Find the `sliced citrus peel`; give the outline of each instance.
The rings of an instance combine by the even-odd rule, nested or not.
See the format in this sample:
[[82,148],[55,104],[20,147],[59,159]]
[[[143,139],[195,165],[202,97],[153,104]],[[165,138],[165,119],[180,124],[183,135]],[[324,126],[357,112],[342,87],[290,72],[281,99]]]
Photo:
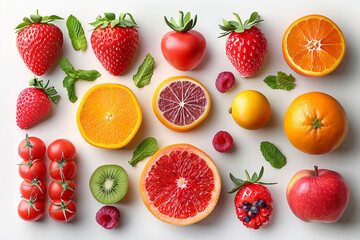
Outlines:
[[297,20],[290,25],[284,34],[282,46],[284,58],[290,67],[299,74],[316,77],[328,74],[337,68],[344,56],[346,47],[344,35],[338,26],[333,21],[326,17],[321,15],[308,15]]
[[[153,96],[152,105],[153,111],[160,122],[173,131],[182,132],[188,131],[194,128],[204,121],[208,115],[211,107],[211,100],[209,92],[201,83],[194,79],[187,76],[176,76],[167,79],[160,84],[155,91]],[[181,87],[184,91],[180,91]]]
[[144,168],[140,180],[140,191],[143,202],[151,213],[160,220],[175,225],[187,225],[192,224],[201,220],[210,214],[216,205],[220,194],[221,186],[221,179],[217,167],[210,157],[205,153],[191,145],[187,144],[175,144],[163,148],[153,155]]
[[139,129],[142,122],[142,112],[136,97],[132,91],[124,85],[118,84],[99,84],[90,89],[85,95],[80,103],[77,115],[77,124],[80,132],[84,139],[93,146],[110,149],[117,149],[126,146],[133,138]]

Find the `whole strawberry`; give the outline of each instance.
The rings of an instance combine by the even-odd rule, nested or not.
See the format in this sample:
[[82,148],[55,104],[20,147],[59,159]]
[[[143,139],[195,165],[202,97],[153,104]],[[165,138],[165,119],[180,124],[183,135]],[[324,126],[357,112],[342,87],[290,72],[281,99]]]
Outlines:
[[38,122],[47,115],[51,108],[51,102],[57,103],[60,97],[57,93],[53,86],[48,88],[49,80],[45,86],[43,86],[43,81],[36,78],[29,80],[29,85],[34,87],[29,87],[23,90],[19,95],[17,100],[16,111],[16,122],[18,126],[22,129],[27,129],[31,127]]
[[235,205],[236,213],[238,218],[246,227],[255,229],[259,229],[261,226],[269,221],[271,214],[273,210],[273,201],[270,193],[268,189],[264,185],[270,185],[276,183],[267,183],[259,182],[264,172],[264,168],[262,167],[259,174],[254,173],[251,178],[246,170],[245,171],[247,179],[246,181],[236,178],[230,173],[230,178],[237,186],[228,193],[233,193],[237,191],[235,198]]
[[61,31],[57,26],[50,24],[51,21],[63,19],[55,15],[47,16],[41,17],[43,16],[38,15],[38,10],[36,10],[36,14],[30,16],[30,19],[26,17],[22,18],[24,22],[20,24],[15,28],[17,33],[16,44],[19,53],[26,65],[35,75],[40,76],[47,72],[53,64],[61,49],[63,44],[63,35]]
[[243,23],[242,22],[239,16],[235,13],[234,14],[238,21],[227,21],[223,19],[223,25],[218,25],[224,32],[218,37],[222,37],[230,34],[226,42],[226,54],[229,59],[233,65],[239,72],[243,77],[253,77],[261,67],[263,63],[264,58],[267,52],[267,41],[264,35],[259,28],[255,27],[257,23],[261,22],[260,17],[257,12],[253,12],[250,18]]
[[[120,14],[119,18],[115,20],[115,14],[111,13],[105,13],[105,17],[98,16],[95,22],[89,24],[95,27],[95,28],[91,36],[91,44],[95,54],[105,69],[112,75],[117,76],[124,73],[130,64],[137,48],[139,40],[138,32],[136,29],[137,26],[132,15],[128,13]],[[129,15],[131,21],[125,19],[126,15]]]

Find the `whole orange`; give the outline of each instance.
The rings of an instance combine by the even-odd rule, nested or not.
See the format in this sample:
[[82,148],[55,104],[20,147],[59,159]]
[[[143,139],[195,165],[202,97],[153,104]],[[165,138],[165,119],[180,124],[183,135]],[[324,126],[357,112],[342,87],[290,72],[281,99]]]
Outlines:
[[339,102],[334,98],[327,94],[319,92],[309,92],[299,96],[291,103],[286,112],[284,120],[284,129],[288,138],[295,147],[304,152],[310,154],[324,154],[332,151],[339,147],[346,137],[348,130],[348,121],[345,110]]

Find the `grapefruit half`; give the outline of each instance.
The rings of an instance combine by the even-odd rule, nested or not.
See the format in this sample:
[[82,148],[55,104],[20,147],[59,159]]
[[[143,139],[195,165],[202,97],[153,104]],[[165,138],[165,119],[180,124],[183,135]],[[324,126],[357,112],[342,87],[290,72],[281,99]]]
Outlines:
[[207,116],[210,110],[211,104],[211,99],[208,90],[199,82],[192,78],[185,76],[175,76],[177,77],[172,77],[162,82],[155,91],[152,102],[152,107],[155,114],[161,123],[170,129],[175,131],[182,132],[189,131],[201,123]]
[[153,155],[146,165],[141,175],[140,182],[140,192],[144,203],[151,213],[160,220],[175,225],[187,225],[192,224],[201,220],[210,214],[216,205],[220,194],[221,186],[220,176],[217,167],[210,157],[202,151],[191,145],[187,144],[175,144],[163,148]]

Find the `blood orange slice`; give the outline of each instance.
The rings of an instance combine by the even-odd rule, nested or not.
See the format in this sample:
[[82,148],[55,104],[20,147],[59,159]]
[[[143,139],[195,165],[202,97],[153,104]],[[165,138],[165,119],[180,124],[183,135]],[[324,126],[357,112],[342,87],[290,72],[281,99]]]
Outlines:
[[221,188],[221,182],[219,173],[217,167],[210,157],[200,150],[191,145],[185,144],[177,144],[168,146],[155,153],[145,166],[140,179],[140,192],[144,203],[151,213],[160,220],[175,225],[188,225],[199,221],[211,213],[217,203]]
[[186,76],[175,76],[177,77],[172,77],[166,80],[159,85],[154,94],[152,104],[153,110],[158,119],[167,127],[175,131],[183,132],[191,130],[203,121],[207,116],[210,110],[211,104],[211,99],[208,91],[203,85],[194,79]]

